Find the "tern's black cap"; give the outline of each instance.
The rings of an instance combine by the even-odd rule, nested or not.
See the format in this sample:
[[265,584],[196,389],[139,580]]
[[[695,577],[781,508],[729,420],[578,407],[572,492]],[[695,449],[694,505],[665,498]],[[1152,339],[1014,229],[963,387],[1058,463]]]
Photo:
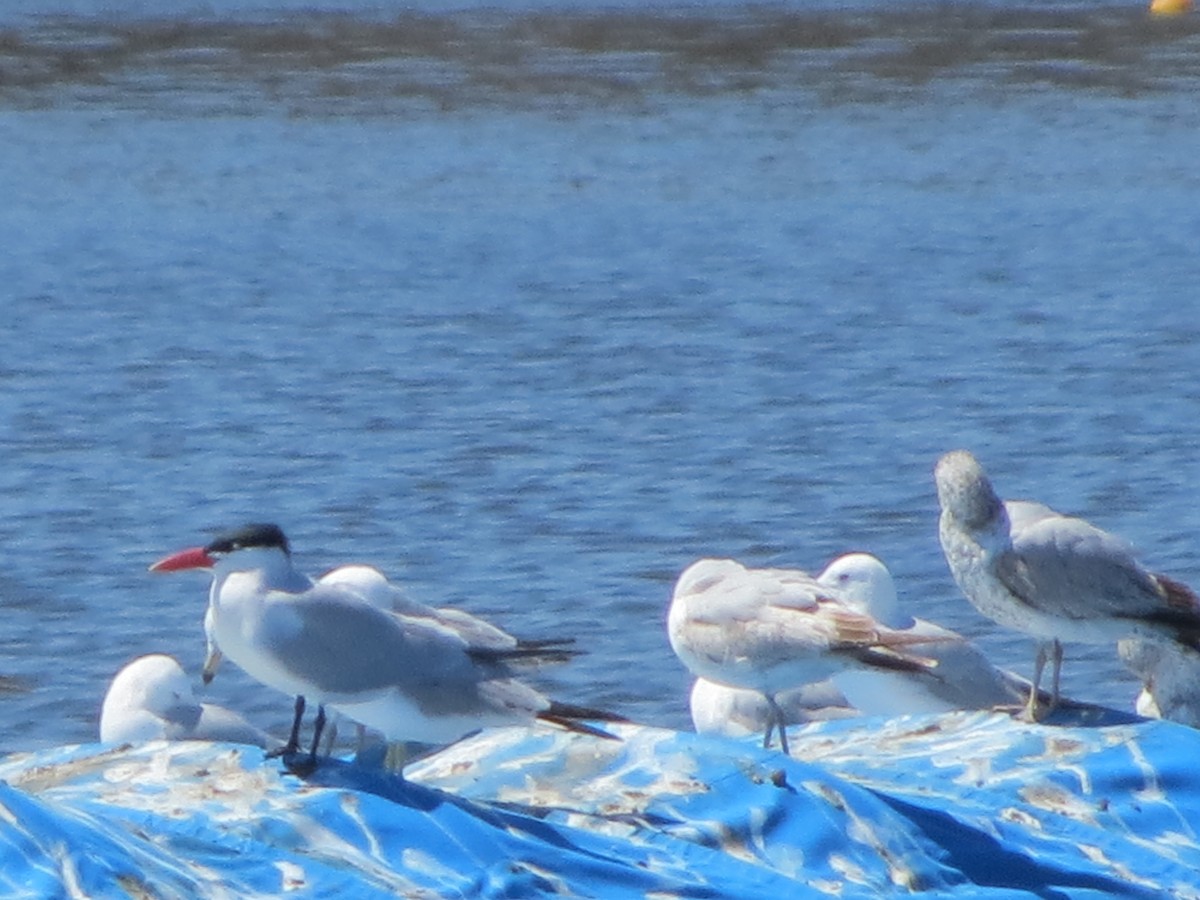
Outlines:
[[281,548],[285,554],[290,555],[290,546],[282,529],[274,523],[250,523],[214,539],[205,549],[209,554],[227,554],[237,550],[253,548]]

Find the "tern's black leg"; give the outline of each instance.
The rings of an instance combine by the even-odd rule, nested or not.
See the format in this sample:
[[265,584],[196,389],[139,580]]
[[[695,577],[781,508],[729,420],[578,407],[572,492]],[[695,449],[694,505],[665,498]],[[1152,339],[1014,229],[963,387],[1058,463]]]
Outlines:
[[297,758],[294,756],[284,759],[284,764],[288,771],[300,777],[305,777],[311,774],[317,767],[318,750],[322,732],[326,723],[326,715],[323,705],[318,705],[318,709],[314,724],[314,730],[311,749],[306,757]]
[[286,747],[287,752],[293,753],[298,752],[300,746],[299,741],[299,737],[302,721],[303,714],[306,706],[306,701],[304,695],[297,695],[294,707],[294,718],[289,738]]
[[294,719],[288,741],[283,747],[274,749],[267,754],[267,758],[289,755],[298,752],[300,748],[299,735],[303,715],[306,705],[305,696],[297,695],[294,708]]
[[310,753],[309,764],[315,767],[318,753],[319,744],[322,732],[326,723],[326,715],[323,704],[319,705],[314,725],[314,731]]

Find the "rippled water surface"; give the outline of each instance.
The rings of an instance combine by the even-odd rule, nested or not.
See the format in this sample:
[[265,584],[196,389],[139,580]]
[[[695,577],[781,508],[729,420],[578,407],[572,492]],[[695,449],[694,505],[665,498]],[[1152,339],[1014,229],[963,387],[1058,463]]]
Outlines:
[[[1140,6],[1001,5],[627,8],[553,7],[394,12],[343,2],[326,13],[217,3],[165,13],[143,5],[19,3],[0,16],[0,309],[0,617],[0,673],[25,679],[33,689],[3,699],[5,750],[91,739],[106,680],[128,657],[160,649],[195,671],[203,655],[204,579],[147,575],[152,560],[250,518],[280,521],[308,571],[355,559],[375,562],[429,602],[461,604],[525,635],[577,634],[589,655],[547,675],[546,686],[565,699],[607,706],[656,724],[685,726],[687,677],[668,649],[662,621],[674,576],[700,554],[815,568],[846,549],[869,549],[887,560],[912,611],[972,634],[1002,663],[1029,674],[1033,644],[986,622],[956,592],[938,548],[931,466],[945,449],[972,447],[1005,495],[1035,497],[1130,538],[1157,569],[1199,583],[1199,278],[1200,19],[1151,20]],[[1107,647],[1069,646],[1064,683],[1077,697],[1129,707],[1136,688]],[[227,667],[208,693],[279,730],[291,703]]]

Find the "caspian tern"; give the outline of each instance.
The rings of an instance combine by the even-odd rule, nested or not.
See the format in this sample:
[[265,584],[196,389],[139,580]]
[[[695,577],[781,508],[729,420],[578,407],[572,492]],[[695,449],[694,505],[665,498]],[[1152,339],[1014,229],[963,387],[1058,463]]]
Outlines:
[[100,741],[108,743],[125,743],[155,740],[202,740],[249,744],[266,748],[270,737],[237,714],[223,707],[197,702],[185,672],[174,658],[161,654],[151,654],[135,659],[120,670],[111,683],[103,702],[100,720]]
[[1126,542],[1078,518],[1065,516],[1041,504],[1024,501],[1001,501],[980,463],[966,450],[957,450],[943,455],[934,468],[940,506],[939,538],[952,575],[967,599],[984,615],[1005,626],[1031,635],[1038,640],[1033,679],[1023,716],[1031,721],[1039,717],[1038,687],[1047,658],[1053,662],[1049,709],[1058,703],[1063,639],[1103,644],[1134,636],[1200,650],[1200,602],[1188,586],[1143,568]]
[[[498,650],[512,651],[513,662],[526,661],[534,663],[563,662],[577,654],[570,646],[575,642],[573,638],[529,640],[517,638],[483,619],[463,610],[451,607],[432,607],[414,600],[404,591],[395,585],[376,567],[364,564],[347,564],[328,571],[317,579],[315,583],[339,585],[352,589],[381,610],[432,620],[457,632],[472,646]],[[213,609],[210,603],[205,616],[206,656],[202,672],[204,684],[211,683],[223,655],[213,637]]]
[[[330,570],[318,578],[316,583],[337,585],[349,588],[381,610],[428,619],[457,631],[471,646],[511,652],[513,663],[544,663],[565,661],[577,653],[568,646],[574,643],[573,638],[534,640],[519,639],[486,621],[465,611],[450,607],[434,608],[411,599],[406,592],[391,583],[379,569],[365,564],[348,564]],[[211,602],[206,610],[204,625],[207,652],[202,671],[204,684],[210,684],[223,657],[213,635],[213,606]],[[293,739],[289,745],[293,750],[298,739],[299,716],[294,721]],[[364,729],[361,723],[358,727],[358,746],[360,753],[364,746]],[[328,746],[332,746],[337,731],[336,722],[329,727]],[[388,753],[388,761],[398,761],[404,754],[397,755],[395,746]],[[297,696],[296,707],[302,713],[305,700]]]
[[[703,559],[686,568],[676,583],[668,617],[668,636],[674,652],[694,675],[733,687],[754,690],[764,696],[780,735],[781,750],[788,753],[785,716],[777,700],[782,692],[825,679],[844,669],[861,667],[918,671],[937,667],[934,661],[904,652],[909,645],[924,642],[889,628],[843,604],[836,591],[820,584],[803,571],[782,569],[750,569],[729,559]],[[769,746],[770,724],[764,736],[764,746]]]
[[314,583],[294,569],[287,540],[279,526],[255,523],[202,546],[178,552],[152,565],[152,571],[165,572],[197,568],[213,569],[210,593],[211,634],[221,652],[256,680],[297,698],[292,738],[281,752],[297,752],[299,723],[308,697],[319,705],[308,765],[315,765],[325,704],[392,740],[445,745],[484,727],[544,721],[575,731],[609,738],[613,736],[580,720],[622,721],[618,716],[550,700],[514,677],[511,662],[531,655],[525,648],[502,649],[478,644],[435,619],[385,612],[346,584]]

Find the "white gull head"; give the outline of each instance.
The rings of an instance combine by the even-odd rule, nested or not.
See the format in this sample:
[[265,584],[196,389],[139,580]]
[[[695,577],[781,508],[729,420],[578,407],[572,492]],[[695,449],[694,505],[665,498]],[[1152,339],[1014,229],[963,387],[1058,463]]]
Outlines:
[[162,654],[151,654],[134,659],[114,677],[103,702],[100,721],[100,741],[108,743],[131,743],[155,740],[212,740],[266,746],[269,737],[232,711],[210,704],[202,704],[195,699],[190,680],[175,658]]
[[883,624],[893,628],[904,629],[913,625],[913,619],[902,611],[899,604],[894,582],[885,564],[873,555],[860,552],[843,555],[832,561],[816,580],[821,584],[836,590],[847,605],[872,617]]

